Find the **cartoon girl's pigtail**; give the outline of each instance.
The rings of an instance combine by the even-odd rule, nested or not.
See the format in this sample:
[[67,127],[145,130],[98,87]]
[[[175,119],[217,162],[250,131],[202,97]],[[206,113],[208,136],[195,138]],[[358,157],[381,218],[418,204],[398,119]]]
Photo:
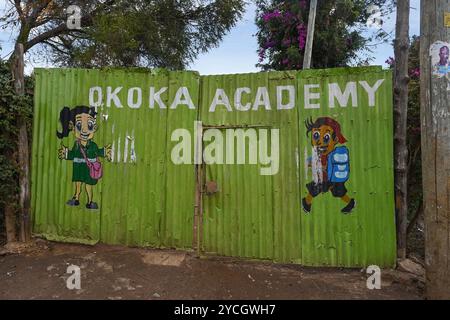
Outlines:
[[60,115],[60,120],[62,127],[62,132],[58,132],[57,130],[57,136],[59,139],[63,139],[63,138],[68,136],[70,130],[69,125],[69,124],[71,120],[71,111],[69,107],[65,107],[61,110]]

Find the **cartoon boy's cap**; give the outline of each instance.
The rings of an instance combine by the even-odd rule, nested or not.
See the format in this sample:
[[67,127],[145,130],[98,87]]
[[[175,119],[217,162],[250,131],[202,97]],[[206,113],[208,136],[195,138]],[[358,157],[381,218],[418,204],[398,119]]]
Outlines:
[[324,117],[324,123],[332,128],[334,132],[335,133],[339,143],[342,144],[346,143],[347,141],[347,139],[343,136],[341,132],[341,128],[339,123],[333,119],[328,117]]

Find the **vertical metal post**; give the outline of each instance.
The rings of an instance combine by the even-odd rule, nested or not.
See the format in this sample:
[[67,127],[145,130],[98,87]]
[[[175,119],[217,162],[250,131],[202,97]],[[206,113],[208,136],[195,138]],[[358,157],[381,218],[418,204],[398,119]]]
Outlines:
[[202,204],[203,200],[203,136],[203,127],[201,121],[195,121],[194,136],[195,141],[194,146],[194,153],[195,175],[195,202],[194,215],[193,246],[197,251],[197,255],[200,256],[201,252],[202,233],[203,215],[203,208]]
[[314,36],[315,23],[317,7],[317,0],[311,0],[310,4],[310,8],[308,22],[307,36],[303,65],[303,69],[310,69],[311,63],[312,51]]

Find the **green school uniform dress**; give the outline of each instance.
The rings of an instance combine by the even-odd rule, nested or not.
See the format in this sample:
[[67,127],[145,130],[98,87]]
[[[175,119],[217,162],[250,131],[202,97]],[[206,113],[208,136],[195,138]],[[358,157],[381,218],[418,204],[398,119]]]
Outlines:
[[98,157],[104,157],[105,148],[98,148],[95,142],[89,140],[85,148],[80,144],[75,141],[74,145],[72,149],[68,151],[67,156],[67,160],[73,160],[73,167],[72,182],[82,182],[91,185],[97,185],[98,180],[91,178],[88,167],[82,153],[81,154],[80,147],[83,148],[87,157],[90,162],[96,162]]

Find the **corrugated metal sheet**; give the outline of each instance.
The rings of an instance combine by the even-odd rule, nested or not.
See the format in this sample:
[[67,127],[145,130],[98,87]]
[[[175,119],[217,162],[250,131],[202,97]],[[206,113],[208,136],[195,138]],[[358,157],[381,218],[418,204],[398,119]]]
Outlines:
[[[206,181],[217,181],[220,193],[204,197],[204,226],[203,249],[207,252],[233,256],[273,259],[277,261],[301,263],[307,265],[344,266],[360,266],[376,263],[380,265],[392,265],[395,261],[395,234],[393,193],[391,72],[372,68],[317,70],[294,73],[275,72],[239,75],[208,76],[202,78],[202,91],[201,118],[204,125],[241,126],[265,125],[280,129],[280,172],[273,176],[260,176],[258,165],[206,165]],[[351,180],[346,184],[350,196],[357,200],[357,209],[348,216],[340,212],[345,203],[331,196],[329,192],[314,199],[312,212],[306,215],[300,208],[300,200],[308,193],[305,184],[313,179],[306,165],[305,153],[311,155],[311,141],[306,136],[305,119],[329,116],[341,123],[343,132],[347,135],[351,161]],[[358,108],[329,108],[327,83],[338,83],[344,91],[347,82],[367,81],[371,87],[379,78],[386,81],[376,94],[376,107],[368,107],[368,98],[362,87],[358,87]],[[253,102],[258,87],[268,87],[272,110],[229,111],[223,106],[210,113],[209,108],[217,89],[224,89],[231,102],[238,87],[249,87],[251,92],[242,103]],[[297,89],[296,106],[293,110],[276,110],[276,86],[294,85]],[[321,90],[320,109],[304,109],[304,84],[320,84]]]
[[[87,103],[87,96],[82,89],[96,84],[99,73],[93,72],[36,70],[35,104],[33,128],[32,173],[32,203],[34,232],[45,235],[49,239],[88,243],[96,243],[100,237],[100,214],[91,212],[78,208],[66,206],[65,202],[72,197],[74,190],[71,182],[71,164],[58,160],[58,151],[60,144],[56,136],[59,120],[59,114],[63,106]],[[103,183],[101,181],[96,188],[95,198],[101,193]],[[72,146],[74,141],[69,139],[63,142],[67,146]],[[97,136],[101,139],[101,133]]]
[[[330,192],[320,195],[313,201],[311,215],[301,214],[302,264],[307,265],[336,266],[366,266],[372,264],[383,266],[395,265],[396,249],[394,211],[393,166],[393,123],[392,100],[392,72],[373,68],[363,69],[344,69],[326,70],[319,72],[306,71],[298,73],[298,91],[301,101],[304,100],[304,84],[319,84],[321,96],[317,101],[321,105],[320,109],[301,109],[299,113],[300,139],[300,152],[304,168],[305,163],[304,154],[311,154],[311,139],[306,137],[305,120],[310,117],[314,118],[326,116],[331,117],[340,123],[342,132],[348,141],[346,145],[350,152],[350,178],[346,184],[350,197],[356,199],[356,209],[349,215],[344,215],[340,211],[345,204],[338,198],[333,198]],[[357,86],[357,107],[348,106],[344,109],[338,105],[334,108],[329,108],[328,83],[339,83],[343,91],[347,82],[355,82]],[[368,96],[358,81],[366,81],[371,87],[380,79],[385,80],[376,94],[375,107],[369,107]],[[301,198],[307,194],[306,183],[312,180],[310,171],[301,168]]]
[[[160,72],[155,74],[139,69],[125,70],[115,69],[111,70],[39,69],[36,73],[36,80],[32,176],[32,206],[34,214],[34,231],[51,239],[89,243],[100,241],[112,244],[186,248],[192,245],[192,212],[194,204],[194,181],[194,171],[188,166],[174,166],[170,161],[170,133],[173,128],[186,128],[192,131],[197,112],[181,105],[174,109],[169,108],[179,87],[183,86],[188,88],[194,104],[198,104],[199,76],[195,72]],[[70,207],[64,203],[74,195],[74,187],[71,181],[72,162],[58,160],[57,153],[61,144],[70,147],[75,143],[72,134],[60,141],[56,137],[59,121],[59,113],[63,106],[89,105],[89,89],[96,86],[101,87],[105,99],[107,86],[114,88],[123,87],[117,96],[122,102],[123,108],[99,106],[97,120],[100,129],[95,133],[94,141],[101,147],[112,143],[114,154],[112,163],[103,160],[104,176],[94,188],[94,199],[100,206],[100,210],[87,210],[84,206],[87,200],[83,190],[79,207]],[[160,95],[167,108],[162,110],[156,105],[154,109],[149,109],[149,89],[152,85],[157,89],[168,86],[167,93]],[[143,88],[142,106],[137,109],[131,109],[127,106],[128,90],[134,87]],[[185,189],[172,188],[181,184]]]
[[[395,233],[393,188],[392,115],[392,74],[377,67],[292,72],[274,72],[200,77],[194,72],[164,72],[152,73],[147,70],[85,70],[65,69],[37,70],[32,170],[32,207],[34,215],[34,231],[51,239],[89,243],[98,242],[142,246],[192,248],[195,186],[194,164],[176,165],[171,161],[171,150],[177,142],[170,141],[174,129],[185,128],[194,139],[194,120],[201,120],[204,126],[220,127],[220,133],[235,127],[260,129],[279,129],[279,171],[274,175],[261,175],[262,164],[208,164],[204,166],[206,181],[217,181],[219,192],[203,196],[203,220],[200,247],[205,252],[231,256],[270,259],[275,261],[330,266],[363,266],[371,264],[390,266],[395,263]],[[70,147],[74,142],[72,135],[60,142],[56,137],[61,107],[89,104],[89,88],[99,85],[105,93],[107,87],[123,87],[118,95],[125,108],[100,106],[98,118],[99,128],[94,140],[100,147],[109,143],[113,144],[114,158],[112,163],[104,162],[104,176],[95,188],[94,198],[100,203],[100,211],[85,210],[83,200],[80,207],[70,207],[64,204],[73,194],[71,162],[57,159],[57,151],[61,143]],[[340,123],[350,151],[351,167],[350,181],[345,182],[350,196],[356,199],[357,207],[349,216],[339,212],[345,203],[328,192],[314,198],[311,214],[305,214],[300,207],[301,199],[307,194],[306,185],[313,178],[305,160],[312,153],[311,140],[306,137],[305,119],[329,116]],[[347,82],[354,82],[357,87],[357,106],[329,108],[328,83],[338,83],[343,91]],[[235,110],[235,93],[237,88],[245,88],[241,96],[242,105],[254,103],[259,88],[267,88],[270,110],[260,107],[246,111]],[[294,108],[277,111],[277,87],[291,86],[296,89]],[[305,109],[304,87],[308,84],[320,85],[311,91],[320,93],[320,109]],[[187,87],[196,109],[181,105],[174,109],[169,107],[180,87]],[[149,109],[149,87],[169,87],[161,97],[167,108]],[[134,87],[143,88],[143,105],[137,109],[127,107],[127,90]],[[366,81],[371,87],[379,78],[385,81],[376,94],[376,106],[369,107],[368,96],[358,81]],[[220,103],[212,113],[210,108],[217,89],[223,89],[230,102],[230,110]],[[286,104],[286,95],[282,96],[282,102]]]
[[[254,74],[211,76],[202,77],[202,91],[201,118],[204,125],[245,126],[265,125],[270,129],[280,129],[280,161],[278,175],[260,175],[261,165],[230,165],[206,165],[206,179],[218,182],[220,192],[212,196],[204,196],[204,228],[203,247],[205,251],[225,255],[255,258],[263,258],[284,261],[300,262],[301,257],[300,218],[298,172],[296,160],[298,147],[298,109],[284,110],[276,110],[276,86],[295,85],[296,79],[294,72],[271,72]],[[266,110],[262,105],[258,110],[238,111],[234,108],[234,96],[236,89],[242,87],[250,88],[250,93],[243,95],[242,104],[254,103],[258,88],[263,87],[268,88],[271,110]],[[209,112],[209,108],[217,89],[224,89],[233,108],[231,112],[222,106],[218,106],[215,112]]]

